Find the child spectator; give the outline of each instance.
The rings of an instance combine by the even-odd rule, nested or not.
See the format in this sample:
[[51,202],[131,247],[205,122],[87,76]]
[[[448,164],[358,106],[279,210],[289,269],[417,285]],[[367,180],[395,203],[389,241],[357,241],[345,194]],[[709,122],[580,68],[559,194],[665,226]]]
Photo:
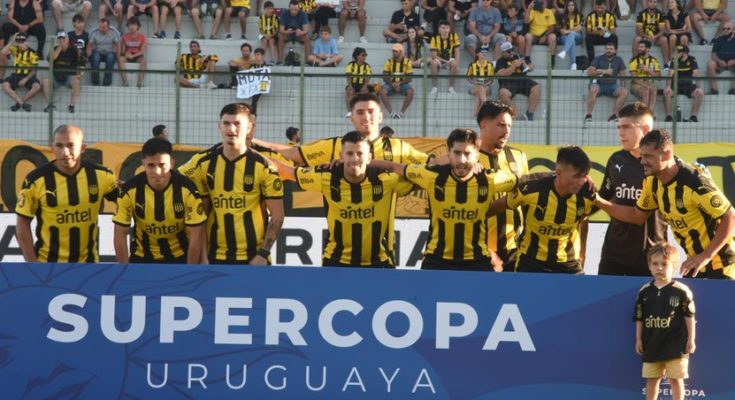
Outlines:
[[129,32],[125,33],[122,37],[121,41],[120,54],[118,58],[118,66],[121,71],[122,86],[128,86],[127,74],[124,70],[127,62],[139,64],[139,71],[137,75],[137,87],[142,88],[146,67],[146,57],[147,41],[146,36],[139,32],[140,22],[137,17],[131,17],[128,21]]
[[355,94],[360,93],[380,93],[380,84],[375,85],[370,83],[370,77],[372,74],[372,67],[366,62],[367,54],[365,49],[361,47],[357,47],[353,50],[352,57],[352,61],[348,63],[346,67],[347,83],[345,90],[345,100],[348,111],[343,117],[350,118],[352,114],[350,110],[350,101]]
[[327,66],[331,67],[335,67],[342,61],[343,57],[338,51],[336,41],[331,36],[331,28],[328,26],[322,26],[320,29],[320,39],[314,42],[312,54],[307,57],[308,63],[319,67],[323,67]]
[[269,60],[268,64],[274,64],[278,59],[278,44],[277,40],[279,27],[279,21],[278,17],[275,13],[274,3],[269,0],[264,3],[264,13],[259,18],[258,22],[259,34],[259,38],[262,48],[269,51]]
[[524,20],[519,14],[518,7],[514,4],[509,4],[506,10],[501,26],[501,32],[505,35],[507,40],[512,43],[519,53],[525,54],[525,36],[526,30]]
[[80,14],[73,15],[72,21],[74,29],[68,32],[69,43],[82,50],[82,59],[80,63],[80,67],[86,66],[87,59],[86,50],[87,46],[89,42],[89,33],[85,31],[85,25],[86,25],[84,17]]

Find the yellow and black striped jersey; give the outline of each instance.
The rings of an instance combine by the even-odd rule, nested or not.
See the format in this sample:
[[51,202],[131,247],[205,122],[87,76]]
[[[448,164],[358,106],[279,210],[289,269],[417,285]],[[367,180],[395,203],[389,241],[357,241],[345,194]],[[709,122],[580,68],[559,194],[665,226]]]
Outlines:
[[178,172],[186,177],[191,179],[193,175],[197,165],[200,160],[209,154],[218,150],[222,148],[222,143],[220,142],[204,150],[198,152],[191,156],[191,158],[184,164],[180,165],[177,169]]
[[206,223],[207,218],[201,198],[193,182],[176,171],[172,170],[169,184],[165,189],[158,191],[148,185],[145,172],[139,174],[124,184],[113,217],[113,223],[127,227],[134,221],[134,233],[130,254],[142,258],[148,262],[170,262],[185,256],[189,245],[186,228]]
[[248,9],[248,11],[251,7],[251,0],[230,0],[229,2],[229,6],[234,7],[243,7]]
[[10,51],[13,57],[15,70],[14,69],[14,73],[20,75],[27,75],[32,71],[27,67],[33,67],[37,66],[39,62],[39,58],[37,53],[30,49],[22,50],[16,46],[11,46]]
[[278,152],[255,144],[251,144],[250,149],[259,153],[269,159],[277,160],[285,164],[293,166],[294,162],[286,158]]
[[601,28],[607,30],[612,30],[616,28],[616,22],[615,18],[613,14],[607,11],[606,11],[601,15],[596,14],[598,13],[592,12],[586,18],[585,25],[588,32],[599,30],[596,28]]
[[395,61],[392,57],[385,62],[383,69],[383,74],[393,76],[392,80],[395,82],[401,81],[404,75],[409,75],[413,73],[413,67],[411,62],[408,58],[404,57],[399,61]]
[[299,0],[299,8],[307,14],[311,14],[314,10],[316,6],[316,0]]
[[30,172],[24,181],[18,197],[15,211],[18,215],[29,218],[37,217],[35,251],[40,262],[98,262],[98,216],[104,199],[116,201],[119,191],[114,174],[105,167],[82,161],[80,170],[70,176],[62,173],[54,166],[53,161]]
[[649,35],[655,35],[659,33],[659,31],[663,29],[665,22],[665,16],[662,12],[657,9],[655,9],[652,11],[645,9],[637,16],[636,25],[640,25],[644,34]]
[[367,266],[383,264],[396,265],[387,242],[387,229],[392,226],[393,205],[393,194],[404,195],[412,190],[413,184],[397,174],[382,172],[375,168],[368,167],[365,179],[359,183],[351,183],[344,178],[344,167],[340,165],[331,170],[307,167],[296,168],[296,181],[302,190],[321,192],[327,204],[327,215],[329,238],[324,249],[323,256],[325,263],[359,266]]
[[467,72],[467,76],[479,82],[484,83],[488,81],[492,81],[491,77],[492,78],[495,74],[494,68],[492,63],[486,60],[484,65],[480,65],[479,61],[473,61],[469,66]]
[[[490,217],[488,221],[488,248],[496,253],[505,262],[509,261],[509,256],[517,247],[517,240],[522,230],[522,215],[520,207],[518,207]],[[529,169],[526,155],[519,149],[510,146],[506,146],[495,155],[481,150],[479,154],[479,162],[485,168],[494,171],[501,171],[519,176],[529,174]],[[505,196],[505,193],[497,192],[490,200],[491,202]]]
[[[654,73],[660,73],[660,64],[656,58],[650,55],[646,57],[638,56],[632,58],[629,63],[629,70],[632,75],[638,77],[648,77],[652,76],[649,69],[652,67]],[[641,64],[647,68],[644,70],[639,70]]]
[[[731,205],[727,198],[715,185],[708,174],[699,168],[685,163],[677,159],[679,171],[672,181],[665,184],[653,176],[646,177],[643,182],[642,192],[636,204],[639,209],[646,211],[659,211],[670,226],[679,243],[690,257],[702,252],[710,243],[719,224],[719,219],[730,209]],[[714,271],[723,272],[731,278],[735,278],[735,245],[731,236],[726,243],[707,265],[700,270],[698,277],[705,277]]]
[[347,64],[346,69],[346,74],[351,77],[351,81],[350,81],[352,85],[362,85],[366,82],[369,82],[370,77],[372,74],[372,69],[370,65],[366,63],[360,64],[354,61],[352,61]]
[[464,183],[453,176],[449,165],[427,167],[421,164],[414,164],[406,166],[405,175],[409,181],[426,190],[429,198],[430,216],[429,238],[424,255],[431,256],[450,261],[477,261],[490,258],[490,254],[487,247],[487,213],[493,197],[499,192],[508,192],[516,187],[518,180],[516,176],[502,171],[494,172],[490,170],[476,174]]
[[570,30],[575,28],[581,25],[582,21],[582,16],[580,13],[576,13],[570,16],[566,15],[560,16],[558,21],[560,29],[565,29]]
[[275,36],[278,32],[280,23],[277,15],[274,14],[270,16],[264,14],[259,17],[258,23],[258,27],[261,34],[268,36]]
[[443,38],[439,35],[432,37],[430,43],[430,48],[432,51],[436,51],[441,59],[448,60],[454,57],[456,48],[457,50],[460,46],[460,41],[458,33],[449,33],[449,36],[447,38]]
[[[415,149],[411,144],[398,138],[392,138],[388,139],[380,137],[371,143],[371,151],[373,159],[392,161],[399,163],[408,164],[426,163],[428,160],[428,155]],[[299,151],[304,161],[307,166],[317,166],[323,164],[329,163],[335,160],[339,159],[342,147],[341,137],[334,137],[320,140],[306,145],[299,146]]]
[[283,185],[275,168],[259,153],[249,150],[235,160],[229,160],[223,155],[222,148],[203,156],[197,164],[191,178],[202,196],[209,196],[212,208],[211,223],[208,228],[209,249],[208,253],[210,261],[229,263],[246,263],[253,259],[262,245],[267,224],[267,211],[264,207],[264,200],[283,198]]
[[593,197],[586,184],[577,194],[561,196],[557,193],[554,187],[555,174],[526,183],[507,197],[507,208],[514,208],[521,207],[523,213],[524,225],[519,242],[519,250],[520,254],[546,264],[551,268],[555,264],[579,261],[581,252],[581,240],[579,230],[579,223],[588,216],[593,206]]
[[201,77],[201,72],[205,69],[204,62],[204,58],[199,54],[196,55],[188,53],[180,54],[179,64],[184,74],[185,79],[189,80],[192,79],[197,79]]

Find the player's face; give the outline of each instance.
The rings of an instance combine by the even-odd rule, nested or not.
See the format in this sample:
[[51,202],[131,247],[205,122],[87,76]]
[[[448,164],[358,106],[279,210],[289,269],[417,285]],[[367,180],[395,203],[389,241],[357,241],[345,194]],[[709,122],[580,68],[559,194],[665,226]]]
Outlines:
[[673,276],[674,271],[674,267],[670,260],[668,260],[661,254],[655,254],[650,257],[649,262],[649,269],[651,273],[655,278],[663,280],[671,280]]
[[640,141],[644,135],[645,126],[642,123],[628,117],[621,117],[617,125],[618,133],[623,150],[630,151],[636,150],[639,146]]
[[577,170],[574,166],[564,164],[557,164],[555,170],[558,187],[563,194],[574,194],[578,193],[586,182],[586,172]]
[[657,149],[652,146],[640,146],[641,164],[643,165],[644,175],[649,176],[654,175],[662,170],[665,166],[665,161],[668,159],[667,152],[661,149]]
[[367,136],[369,140],[374,140],[379,134],[380,125],[383,121],[383,114],[380,105],[373,101],[359,101],[353,106],[352,111],[351,121],[356,131]]
[[83,134],[78,128],[68,128],[68,132],[55,134],[52,148],[56,161],[57,167],[63,172],[73,172],[80,164],[81,160],[81,156],[86,146],[83,143]]
[[243,114],[232,115],[230,114],[224,114],[219,123],[219,128],[221,133],[223,144],[226,145],[239,147],[247,144],[248,137],[253,129],[253,124],[250,120],[247,115]]
[[500,114],[493,118],[484,118],[480,124],[481,138],[485,148],[489,150],[494,149],[500,150],[504,148],[511,134],[512,123],[513,123],[511,115],[507,111]]
[[173,160],[169,154],[159,153],[154,155],[150,155],[143,158],[142,162],[146,175],[148,184],[155,189],[162,189],[168,184],[170,177],[171,170],[173,165]]
[[473,173],[474,168],[478,161],[478,155],[479,149],[476,145],[465,143],[454,143],[448,152],[449,162],[453,175],[458,178],[465,178]]
[[357,177],[365,174],[367,166],[371,159],[370,147],[365,141],[358,143],[354,143],[348,142],[344,144],[340,155],[340,159],[344,166],[345,175],[349,177]]

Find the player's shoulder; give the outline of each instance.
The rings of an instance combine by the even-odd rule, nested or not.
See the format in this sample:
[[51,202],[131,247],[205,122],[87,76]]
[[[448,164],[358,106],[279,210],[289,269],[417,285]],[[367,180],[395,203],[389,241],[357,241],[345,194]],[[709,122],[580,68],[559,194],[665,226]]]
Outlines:
[[40,166],[28,173],[24,181],[24,185],[30,185],[42,178],[49,175],[54,173],[54,168],[51,162],[49,162]]
[[555,177],[554,173],[549,175],[544,175],[532,180],[528,181],[519,187],[519,191],[524,194],[537,193],[552,190]]
[[693,293],[689,287],[685,284],[680,281],[675,280],[672,285],[672,289],[681,292],[688,298],[693,298]]
[[139,187],[146,182],[146,176],[145,172],[142,172],[127,180],[122,186],[121,191],[121,195],[124,195],[130,192],[135,190]]
[[113,175],[114,177],[114,172],[109,168],[103,165],[98,164],[83,160],[81,163],[83,169],[90,169],[94,171],[99,173]]
[[171,178],[172,180],[177,186],[185,188],[191,193],[197,192],[197,188],[195,183],[188,177],[181,173],[176,170],[172,170],[171,173],[172,173]]
[[426,170],[440,175],[445,174],[450,174],[451,172],[451,166],[448,164],[443,164],[445,165],[440,165],[424,166],[423,170],[424,169]]
[[640,287],[638,291],[639,294],[645,291],[652,286],[653,282],[654,281],[650,281],[648,282],[647,282]]
[[694,165],[678,160],[677,162],[680,168],[679,172],[675,178],[678,184],[681,185],[690,187],[694,191],[699,192],[706,187],[706,192],[709,192],[712,185],[712,181],[708,171],[704,166],[696,164]]
[[266,156],[255,150],[251,149],[249,149],[246,155],[247,158],[252,158],[253,160],[256,164],[257,165],[261,167],[266,168],[270,167],[270,162],[267,158]]

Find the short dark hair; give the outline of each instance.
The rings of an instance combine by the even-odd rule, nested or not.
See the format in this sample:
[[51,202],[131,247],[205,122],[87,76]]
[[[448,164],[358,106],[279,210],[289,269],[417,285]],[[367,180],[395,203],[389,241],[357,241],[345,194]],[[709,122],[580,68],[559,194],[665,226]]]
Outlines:
[[79,15],[78,13],[73,16],[72,20],[73,24],[75,22],[85,22],[85,18],[80,14]]
[[481,142],[479,134],[475,131],[471,129],[465,128],[459,128],[452,131],[449,135],[447,139],[447,145],[448,149],[451,149],[455,143],[465,143],[480,147]]
[[606,0],[595,0],[595,5],[607,5],[606,2]]
[[642,138],[640,144],[641,147],[646,146],[651,146],[657,150],[663,150],[673,148],[673,142],[669,133],[666,129],[660,128],[662,129],[654,129]]
[[189,42],[189,46],[192,46],[190,45],[195,44],[200,45],[198,41],[196,40],[192,40]]
[[446,20],[440,20],[438,24],[438,26],[446,25],[451,27],[450,23]]
[[330,34],[332,33],[331,27],[327,25],[323,25],[319,30],[319,33],[324,32],[326,32]]
[[297,5],[297,6],[299,5],[299,1],[297,0],[290,0],[289,2],[289,6],[293,5]]
[[383,135],[387,135],[391,136],[395,134],[395,131],[389,126],[384,126],[384,127],[380,129],[380,134]]
[[341,140],[342,146],[346,143],[353,143],[357,144],[363,142],[368,143],[368,138],[360,133],[356,131],[350,131],[343,136]]
[[258,54],[265,55],[265,50],[262,48],[258,48],[253,51],[254,54]]
[[480,124],[483,119],[488,118],[492,119],[503,113],[508,113],[511,117],[515,117],[515,112],[512,107],[504,103],[493,100],[483,102],[480,108],[476,118],[478,125]]
[[145,142],[142,148],[142,153],[143,157],[152,156],[158,154],[167,154],[171,155],[173,151],[172,148],[172,144],[167,140],[158,137],[154,137]]
[[263,6],[265,8],[274,8],[274,3],[271,1],[269,0],[265,2]]
[[650,49],[652,47],[652,43],[648,40],[644,40],[646,39],[639,41],[639,44],[643,44],[646,48]]
[[166,129],[166,125],[160,124],[158,124],[152,128],[152,134],[154,137],[158,137],[164,133],[162,132]]
[[371,101],[376,103],[380,106],[380,100],[376,94],[370,93],[357,93],[350,99],[349,106],[350,110],[354,107],[356,103],[366,101]]
[[572,166],[575,170],[586,173],[591,169],[591,161],[585,152],[579,146],[566,146],[559,148],[556,161],[557,164],[562,164]]
[[618,113],[618,118],[628,118],[639,119],[642,117],[647,115],[653,118],[654,114],[650,107],[646,104],[640,101],[636,101],[622,107]]
[[99,19],[99,23],[103,23],[103,22],[108,24],[109,26],[109,20],[105,17]]
[[141,25],[141,24],[138,18],[134,16],[131,16],[127,21],[127,25],[129,26],[133,24],[134,24],[140,27]]
[[224,106],[221,110],[220,115],[220,119],[225,115],[234,115],[245,114],[250,121],[254,121],[254,113],[251,106],[246,103],[231,103]]
[[286,137],[290,140],[292,140],[292,138],[300,132],[299,128],[295,127],[288,127],[285,132]]
[[243,48],[247,48],[252,51],[252,46],[248,43],[247,42],[243,43],[240,47],[241,51]]
[[612,41],[608,41],[610,42],[605,43],[605,47],[607,46],[611,46],[617,50],[618,49],[618,45]]

